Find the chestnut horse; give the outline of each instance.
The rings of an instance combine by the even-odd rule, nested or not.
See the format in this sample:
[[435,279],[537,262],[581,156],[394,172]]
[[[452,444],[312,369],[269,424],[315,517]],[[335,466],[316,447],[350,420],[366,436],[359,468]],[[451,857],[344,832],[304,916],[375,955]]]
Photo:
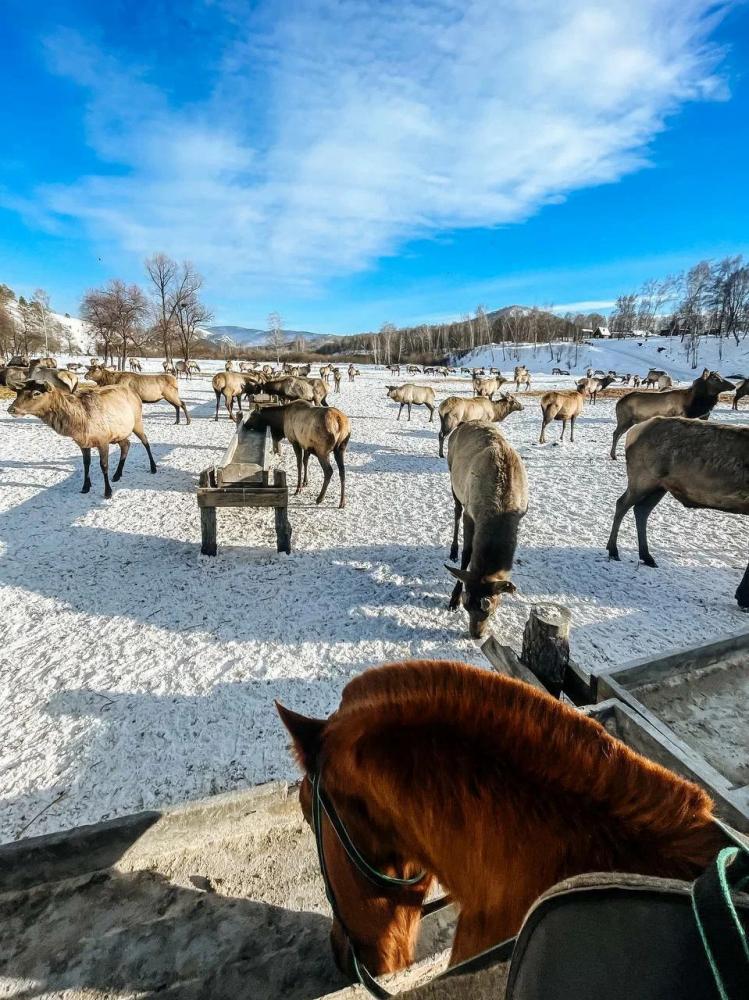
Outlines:
[[367,866],[391,878],[391,885],[375,885],[352,860],[328,815],[317,808],[321,864],[335,917],[330,938],[340,968],[352,971],[352,957],[375,974],[397,971],[412,961],[423,899],[435,879],[450,892],[460,911],[451,958],[456,963],[516,934],[532,902],[555,883],[579,873],[617,871],[686,879],[694,879],[729,841],[713,820],[711,800],[700,788],[642,757],[608,734],[600,724],[522,682],[459,662],[409,661],[368,670],[347,684],[338,710],[327,721],[308,718],[276,704],[305,774],[299,793],[307,822],[313,815],[313,780]]

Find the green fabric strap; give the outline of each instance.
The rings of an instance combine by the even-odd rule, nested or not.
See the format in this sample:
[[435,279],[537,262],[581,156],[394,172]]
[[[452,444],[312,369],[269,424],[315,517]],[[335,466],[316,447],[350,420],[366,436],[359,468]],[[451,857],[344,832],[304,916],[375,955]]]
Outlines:
[[737,911],[730,891],[742,888],[749,878],[749,851],[734,846],[724,848],[710,867],[694,882],[692,890],[692,907],[703,945],[721,1000],[747,1000],[749,996],[749,945],[746,932]]

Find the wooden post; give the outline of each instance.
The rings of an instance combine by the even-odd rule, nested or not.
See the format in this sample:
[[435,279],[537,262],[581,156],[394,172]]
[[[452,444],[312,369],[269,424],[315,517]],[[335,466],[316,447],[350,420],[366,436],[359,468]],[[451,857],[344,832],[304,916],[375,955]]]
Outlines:
[[525,682],[537,688],[545,691],[545,687],[528,668],[520,661],[512,648],[497,642],[496,638],[490,636],[481,646],[482,651],[489,661],[494,669],[503,674]]
[[200,507],[201,525],[201,552],[205,555],[216,556],[217,552],[217,515],[216,508],[211,506]]
[[[291,544],[292,528],[288,518],[287,506],[275,507],[275,525],[277,541],[277,551],[291,554]],[[286,487],[286,475],[284,471],[279,470],[275,470],[273,480],[275,486],[282,487]]]
[[569,641],[571,614],[569,608],[556,604],[533,605],[524,631],[521,658],[523,662],[555,697],[559,697],[564,687],[565,677],[570,658]]

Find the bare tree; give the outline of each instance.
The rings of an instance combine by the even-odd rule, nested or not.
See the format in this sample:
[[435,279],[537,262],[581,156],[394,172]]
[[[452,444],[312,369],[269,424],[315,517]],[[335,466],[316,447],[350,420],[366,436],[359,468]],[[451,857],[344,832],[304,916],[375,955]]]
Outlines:
[[283,321],[280,315],[277,311],[272,311],[267,318],[267,334],[266,343],[275,351],[277,362],[280,362],[280,355],[285,346],[285,340],[283,330]]
[[165,359],[172,361],[173,343],[177,336],[177,314],[188,299],[197,294],[202,285],[202,278],[195,270],[191,262],[185,261],[180,265],[165,253],[157,253],[145,261],[146,272],[151,282],[151,292],[153,319],[152,331],[160,340]]
[[177,333],[183,358],[186,361],[190,360],[191,345],[201,339],[198,330],[202,324],[209,322],[213,319],[213,314],[200,300],[196,292],[192,292],[181,304],[176,312],[177,326]]
[[32,302],[36,304],[44,337],[44,345],[45,354],[49,355],[49,331],[50,298],[48,293],[43,288],[38,288],[34,291]]
[[97,337],[105,358],[114,361],[116,351],[118,356],[118,366],[124,370],[130,345],[136,344],[141,335],[148,308],[148,302],[142,290],[136,285],[127,285],[119,279],[113,279],[102,289],[89,290],[83,298],[81,310],[82,316],[91,326]]

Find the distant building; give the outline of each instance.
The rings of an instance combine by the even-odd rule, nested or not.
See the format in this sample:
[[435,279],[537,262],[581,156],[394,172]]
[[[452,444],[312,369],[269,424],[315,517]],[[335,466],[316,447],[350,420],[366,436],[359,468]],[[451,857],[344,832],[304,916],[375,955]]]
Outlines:
[[597,326],[591,335],[595,339],[605,339],[611,337],[610,331],[608,327]]

